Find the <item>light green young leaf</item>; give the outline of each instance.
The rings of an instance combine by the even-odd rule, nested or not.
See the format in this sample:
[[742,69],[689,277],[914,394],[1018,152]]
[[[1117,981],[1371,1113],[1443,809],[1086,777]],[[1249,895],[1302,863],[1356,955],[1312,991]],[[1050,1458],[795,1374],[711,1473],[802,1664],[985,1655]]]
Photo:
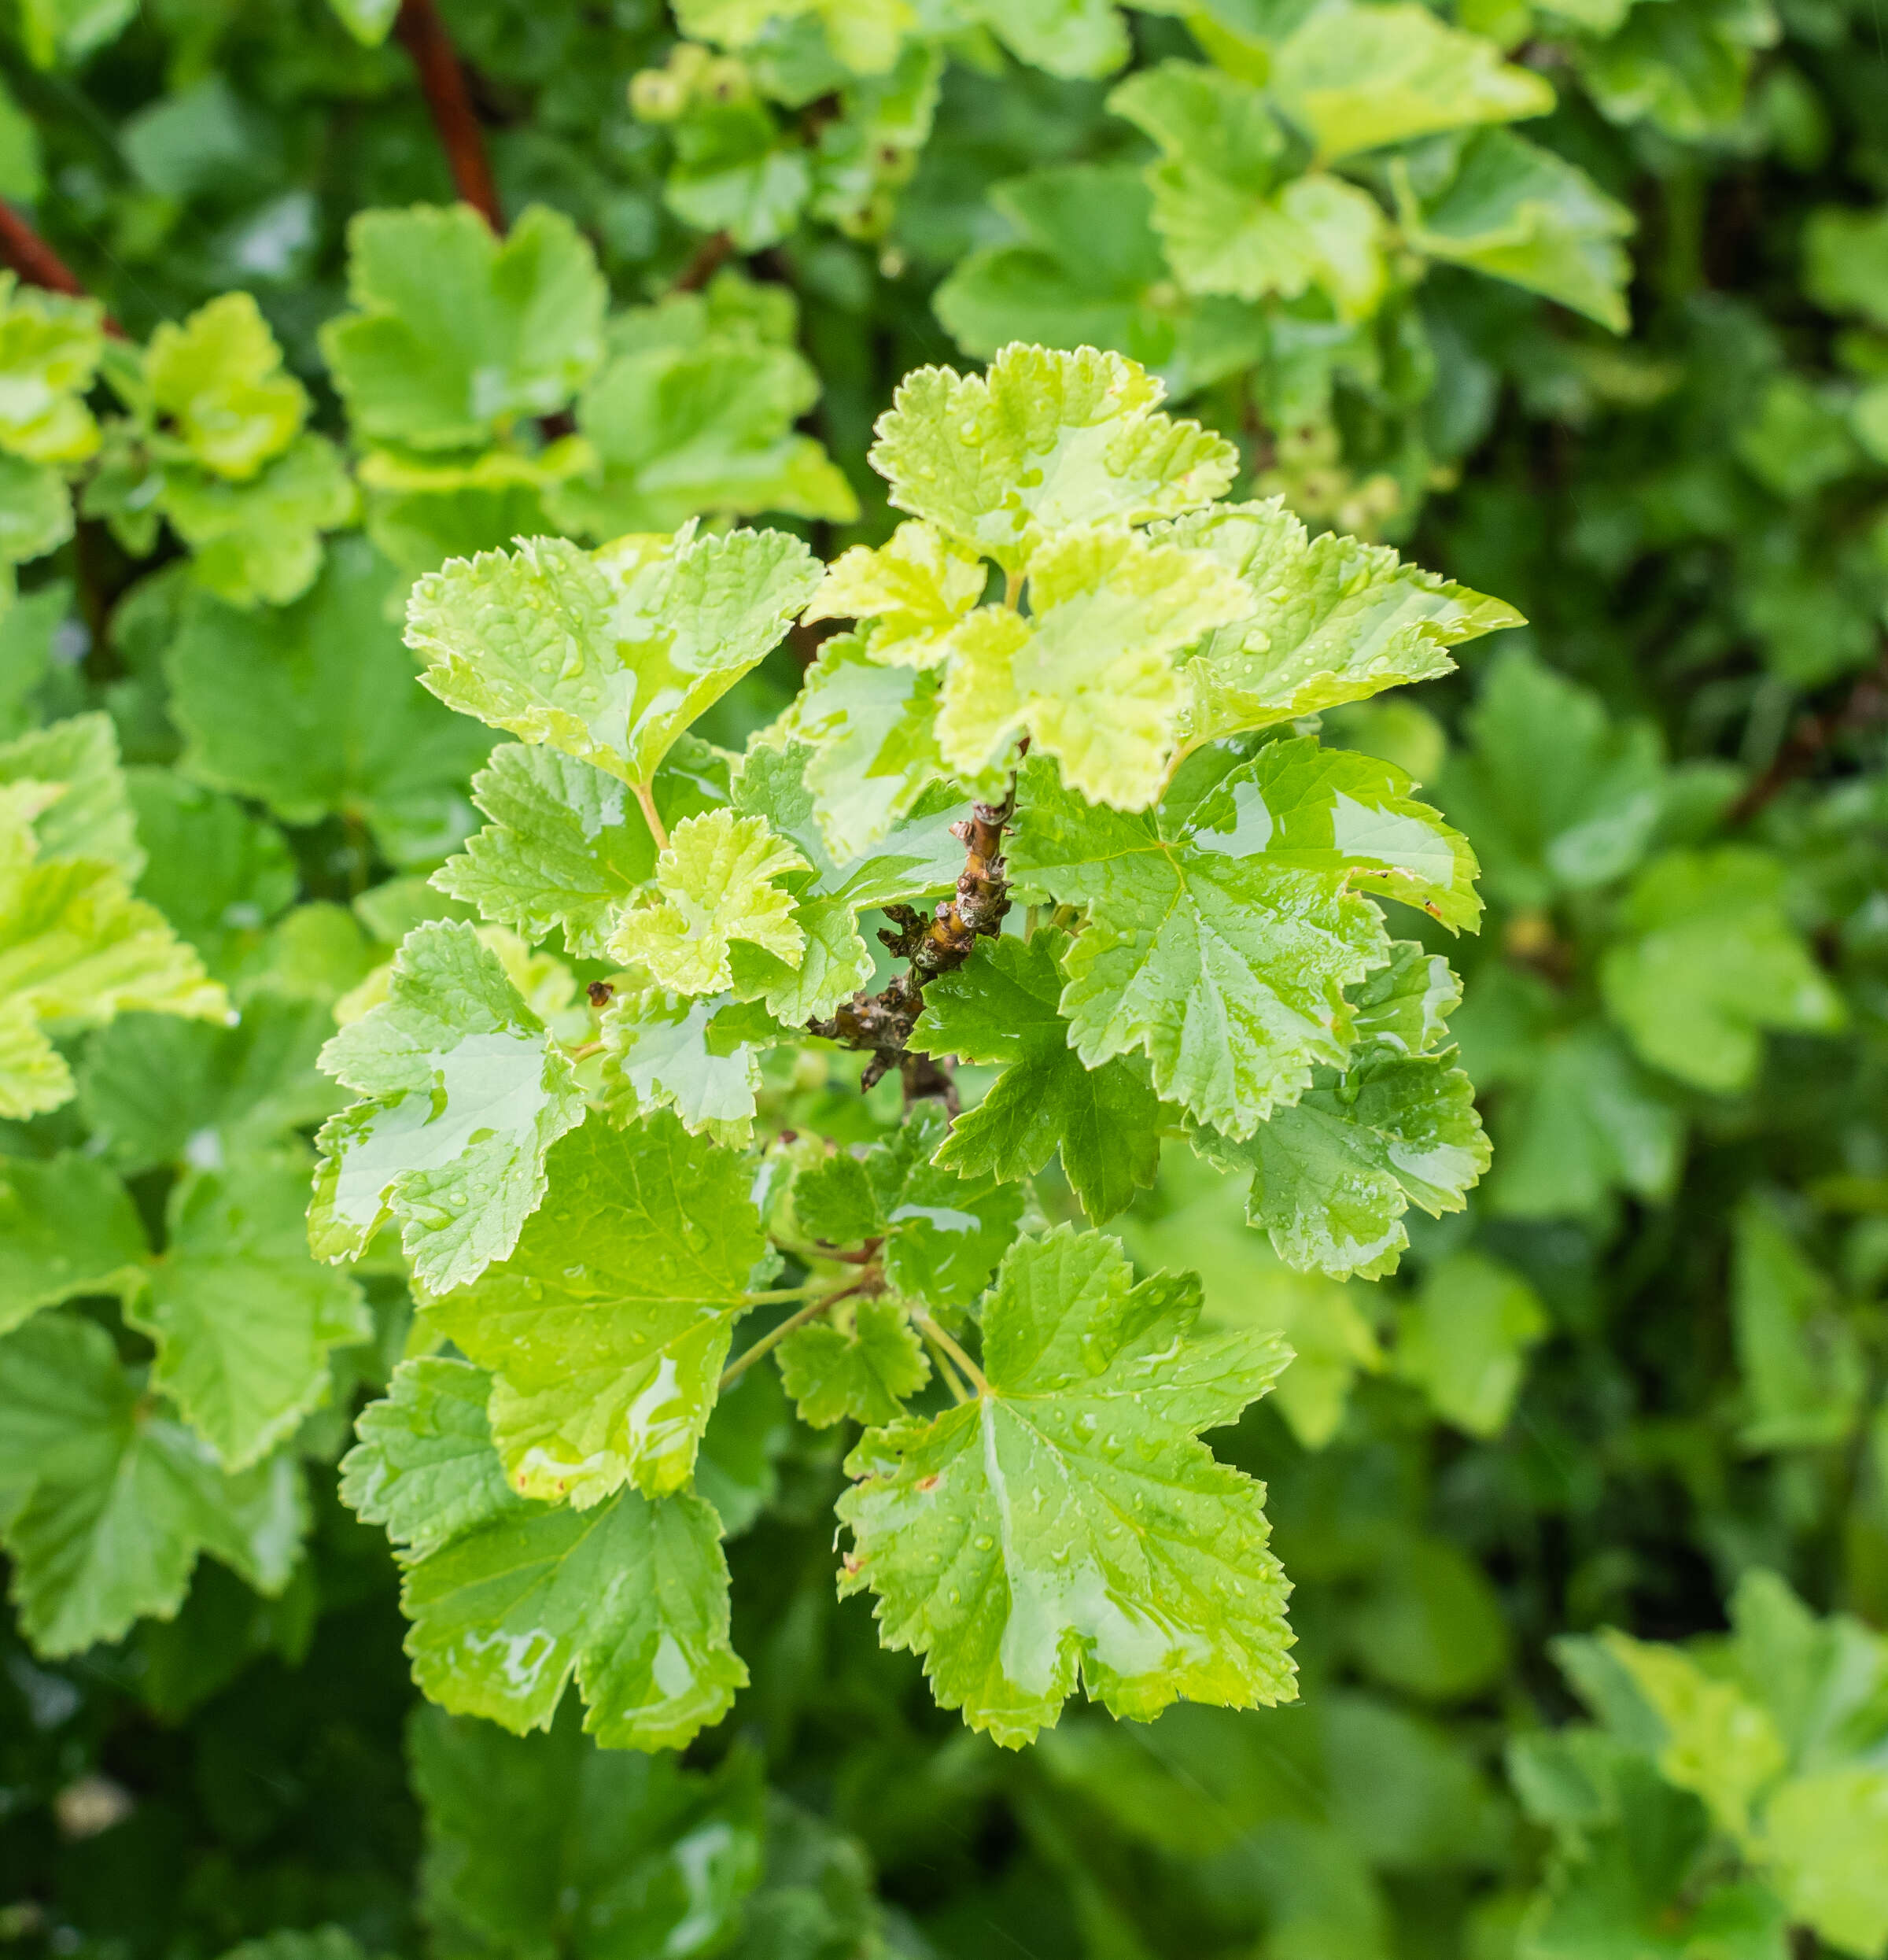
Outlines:
[[1528,69],[1505,63],[1494,42],[1446,25],[1425,6],[1399,0],[1397,4],[1335,5],[1315,9],[1275,50],[1270,84],[1283,111],[1312,139],[1320,159],[1326,161],[1447,130],[1541,116],[1554,108],[1554,92],[1544,78]]
[[1014,340],[1071,351],[1083,345],[1113,347],[1141,364],[1179,399],[1252,364],[1263,354],[1267,337],[1265,316],[1255,307],[1219,297],[1193,297],[1179,291],[1152,223],[1153,198],[1140,170],[1131,164],[1075,164],[1041,170],[992,187],[989,201],[1019,234],[1019,242],[983,246],[960,260],[933,297],[934,310],[967,355],[986,359]]
[[872,847],[886,837],[935,782],[950,775],[938,747],[935,721],[942,677],[937,671],[883,665],[872,659],[861,637],[847,634],[826,640],[792,705],[766,739],[784,744],[798,740],[813,750],[804,769],[804,783],[814,800],[820,836],[832,855]]
[[562,539],[525,540],[514,553],[490,552],[452,563],[417,583],[408,606],[407,644],[427,659],[424,683],[449,705],[535,743],[545,743],[636,784],[645,784],[687,726],[768,654],[817,582],[818,569],[804,544],[783,533],[747,530],[698,538],[689,525],[673,537],[630,537],[590,554]]
[[1888,1877],[1880,1852],[1888,1827],[1888,1774],[1878,1766],[1855,1766],[1793,1778],[1778,1790],[1766,1808],[1763,1842],[1764,1864],[1789,1906],[1792,1919],[1808,1926],[1839,1950],[1857,1954],[1879,1954],[1888,1940]]
[[306,592],[321,567],[322,533],[350,524],[358,512],[358,496],[335,445],[316,434],[304,432],[248,482],[231,482],[185,463],[164,466],[159,508],[194,554],[192,570],[198,583],[235,607],[287,606]]
[[491,1389],[490,1376],[464,1360],[430,1357],[403,1360],[394,1371],[387,1396],[363,1409],[355,1427],[360,1440],[341,1463],[340,1496],[364,1523],[382,1526],[406,1560],[418,1562],[452,1540],[497,1520],[521,1520],[536,1508],[510,1489],[492,1444],[486,1411]]
[[771,24],[812,16],[818,20],[833,56],[856,74],[879,74],[893,66],[904,37],[916,25],[917,16],[909,0],[677,0],[676,21],[685,37],[735,49],[745,48],[763,39]]
[[119,1177],[90,1157],[69,1151],[49,1159],[0,1159],[0,1334],[10,1331],[44,1308],[84,1294],[127,1294],[142,1283],[149,1252],[146,1236],[136,1211]]
[[971,1402],[931,1420],[909,1419],[867,1434],[846,1464],[858,1483],[837,1507],[854,1543],[841,1589],[873,1589],[883,1643],[922,1654],[937,1700],[1005,1746],[1018,1747],[1054,1722],[1078,1679],[1117,1716],[1145,1720],[1178,1698],[1245,1708],[1276,1702],[1293,1692],[1282,1574],[1267,1549],[1262,1487],[1216,1461],[1197,1432],[1230,1421],[1274,1381],[1287,1356],[1275,1336],[1193,1336],[1200,1299],[1197,1280],[1161,1275],[1137,1286],[1116,1241],[1064,1227],[1013,1247],[981,1310],[984,1382]]
[[860,637],[870,659],[891,665],[930,668],[946,659],[953,629],[983,596],[987,574],[983,560],[921,519],[901,522],[884,546],[854,545],[827,567],[821,583],[801,616],[807,622],[834,619],[869,621],[871,628]]
[[306,1224],[307,1169],[299,1155],[252,1159],[226,1170],[192,1170],[173,1189],[167,1207],[167,1249],[126,1317],[157,1345],[152,1378],[229,1471],[247,1469],[281,1442],[329,1393],[330,1349],[369,1338],[374,1323],[352,1276],[326,1269],[309,1257]]
[[921,1343],[901,1305],[889,1298],[868,1297],[835,1305],[828,1318],[801,1329],[783,1342],[777,1353],[781,1379],[802,1420],[816,1428],[829,1427],[843,1420],[883,1425],[902,1416],[904,1401],[924,1385],[931,1371]]
[[733,1323],[745,1311],[750,1272],[766,1248],[743,1157],[688,1134],[674,1117],[660,1113],[621,1131],[595,1120],[551,1153],[548,1192],[507,1258],[470,1286],[428,1305],[429,1320],[494,1378],[490,1411],[494,1438],[511,1486],[526,1495],[590,1508],[627,1482],[656,1497],[686,1485],[726,1360]]
[[1391,957],[1381,917],[1360,892],[1380,890],[1425,906],[1450,925],[1473,924],[1473,858],[1465,843],[1406,794],[1409,780],[1389,764],[1304,740],[1271,743],[1242,762],[1230,751],[1212,751],[1184,769],[1160,811],[1132,817],[1083,803],[1058,784],[1050,766],[1031,759],[1024,771],[1010,867],[1018,887],[1089,909],[1089,921],[1066,958],[1070,980],[1060,1002],[1077,1053],[1089,1067],[1138,1048],[1151,1058],[1156,1091],[1230,1138],[1239,1139],[1310,1085],[1314,1065],[1342,1067],[1349,1052],[1355,1010],[1344,991]]
[[987,1176],[961,1176],[935,1161],[951,1128],[942,1103],[927,1098],[912,1105],[896,1134],[865,1149],[855,1146],[800,1173],[794,1190],[795,1210],[802,1228],[813,1238],[840,1247],[876,1237],[883,1241],[879,1254],[887,1282],[897,1294],[936,1307],[967,1308],[982,1293],[1005,1248],[1015,1241],[1023,1208],[1023,1187]]
[[1513,1269],[1477,1251],[1452,1254],[1425,1269],[1421,1290],[1399,1312],[1396,1357],[1397,1373],[1418,1386],[1438,1415],[1471,1435],[1492,1438],[1506,1427],[1524,1375],[1528,1350],[1550,1331],[1547,1316],[1532,1287]]
[[1073,79],[1099,78],[1116,72],[1130,56],[1130,43],[1121,13],[1111,0],[1015,0],[1009,5],[997,0],[961,0],[961,12],[988,28],[1020,61],[1056,76]]
[[1401,561],[1394,550],[1327,532],[1312,540],[1282,499],[1217,508],[1155,529],[1155,537],[1212,557],[1245,584],[1246,604],[1239,615],[1205,637],[1185,666],[1192,699],[1183,729],[1195,744],[1246,729],[1260,729],[1454,670],[1447,649],[1491,632],[1525,623],[1512,607]]
[[810,869],[794,847],[774,832],[764,818],[718,809],[683,821],[656,862],[654,898],[623,915],[609,943],[610,956],[623,964],[640,964],[663,988],[695,995],[724,991],[732,984],[729,947],[735,939],[753,943],[796,969],[806,948],[806,934],[795,918],[793,897],[776,882],[784,875]]
[[1833,1284],[1798,1247],[1772,1209],[1758,1198],[1748,1200],[1736,1216],[1731,1291],[1732,1325],[1746,1407],[1738,1438],[1744,1449],[1757,1452],[1838,1445],[1852,1435],[1863,1411],[1868,1372],[1857,1329],[1838,1312]]
[[282,351],[251,294],[241,291],[225,293],[193,312],[181,325],[161,321],[153,332],[146,357],[146,371],[155,410],[170,423],[192,460],[216,476],[238,482],[253,480],[266,461],[286,448],[301,430],[309,406],[306,391],[295,378],[282,371]]
[[24,1117],[60,1106],[73,1092],[73,1079],[47,1034],[101,1025],[119,1013],[140,1010],[219,1021],[228,1011],[223,990],[208,980],[197,955],[153,908],[131,897],[120,870],[84,858],[39,862],[31,818],[46,808],[62,786],[26,781],[0,789],[0,1117]]
[[751,1031],[747,1014],[727,995],[690,997],[659,988],[619,983],[614,998],[599,1022],[599,1034],[607,1044],[604,1076],[607,1087],[619,1083],[628,1090],[628,1106],[633,1113],[672,1109],[691,1132],[704,1132],[721,1142],[738,1144],[749,1140],[760,1082],[759,1045],[746,1038]]
[[469,205],[360,212],[349,225],[349,295],[358,311],[330,321],[322,331],[322,347],[357,434],[370,441],[435,451],[481,445],[519,415],[547,415],[563,408],[602,363],[607,290],[591,247],[568,217],[537,205],[525,211],[500,242]]
[[354,39],[364,46],[378,46],[385,42],[399,10],[400,0],[329,0],[334,12]]
[[31,821],[39,861],[83,859],[109,865],[135,882],[147,866],[120,758],[116,731],[109,714],[95,712],[77,715],[22,734],[0,747],[0,786],[33,782],[61,784],[60,792]]
[[367,1098],[325,1123],[316,1142],[322,1153],[308,1217],[309,1240],[318,1256],[332,1261],[359,1257],[382,1226],[396,1220],[419,1281],[434,1293],[466,1282],[509,1252],[545,1192],[545,1154],[557,1139],[584,1120],[584,1105],[572,1065],[470,925],[438,921],[411,932],[393,959],[387,1000],[334,1035],[322,1053],[323,1068]]
[[961,377],[946,367],[922,367],[906,377],[878,424],[870,461],[891,485],[891,503],[936,526],[1011,570],[1021,570],[1042,539],[1071,525],[1144,521],[1207,504],[1228,488],[1237,468],[1236,449],[1223,438],[1158,412],[1164,389],[1134,361],[1089,348],[1068,354],[1016,345],[999,352],[984,376]]
[[0,1341],[0,1537],[13,1562],[12,1589],[22,1630],[39,1653],[56,1657],[121,1637],[139,1616],[172,1617],[183,1602],[199,1552],[207,1550],[267,1596],[280,1593],[295,1567],[308,1519],[300,1468],[286,1452],[234,1477],[221,1471],[210,1452],[120,1368],[109,1334],[94,1323],[66,1315],[43,1315]]
[[57,467],[31,463],[0,451],[0,578],[9,590],[13,581],[6,568],[31,561],[57,548],[74,534],[72,498]]
[[848,524],[858,519],[857,501],[844,476],[817,439],[795,431],[795,424],[818,399],[818,378],[795,349],[711,335],[687,345],[655,345],[619,355],[579,397],[576,421],[598,459],[594,468],[559,481],[547,494],[547,509],[559,527],[601,537],[673,530],[691,517],[709,513],[750,516],[765,511]]
[[34,464],[68,464],[83,461],[97,452],[101,441],[98,426],[85,402],[103,355],[102,308],[97,301],[75,299],[20,284],[13,272],[0,272],[0,449]]
[[728,1951],[761,1868],[763,1785],[756,1753],[737,1746],[711,1775],[664,1759],[597,1748],[568,1714],[544,1735],[510,1737],[488,1724],[419,1711],[407,1731],[413,1785],[426,1816],[426,1847],[419,1870],[420,1910],[439,1954],[544,1956],[565,1951],[571,1960],[688,1960]]
[[518,1734],[550,1726],[566,1685],[574,1676],[586,1705],[584,1726],[605,1748],[678,1749],[725,1715],[748,1673],[728,1644],[728,1576],[714,1509],[701,1497],[681,1493],[653,1502],[628,1489],[586,1511],[538,1504],[463,1533],[407,1568],[401,1601],[413,1624],[407,1643],[417,1683],[428,1696],[454,1713],[479,1715]]
[[1426,954],[1416,941],[1392,941],[1390,964],[1372,972],[1353,991],[1355,1036],[1359,1047],[1377,1045],[1398,1055],[1413,1057],[1432,1054],[1447,1041],[1447,1018],[1461,1000],[1461,984],[1442,956]]
[[973,778],[1000,763],[1019,736],[1027,735],[1035,751],[1060,760],[1064,782],[1085,795],[1119,809],[1145,810],[1159,798],[1167,775],[1186,692],[1172,655],[1244,613],[1250,602],[1244,585],[1208,556],[1149,541],[1144,533],[1111,525],[1071,527],[1047,538],[1032,554],[1029,570],[1030,618],[997,605],[979,608],[953,631],[935,732],[942,755],[955,771]]
[[1403,235],[1411,247],[1432,258],[1469,267],[1542,293],[1621,334],[1631,326],[1624,293],[1632,268],[1622,242],[1636,229],[1633,213],[1602,192],[1586,173],[1562,157],[1506,130],[1481,130],[1466,142],[1444,183],[1419,185],[1409,162],[1399,158],[1392,166]]
[[1228,1168],[1252,1166],[1249,1214],[1289,1265],[1337,1277],[1381,1278],[1396,1270],[1409,1238],[1403,1217],[1412,1202],[1433,1216],[1462,1209],[1466,1192],[1489,1166],[1490,1147],[1474,1109],[1473,1084],[1448,1055],[1403,1057],[1373,1048],[1344,1072],[1321,1067],[1295,1103],[1274,1110],[1243,1143],[1204,1138],[1203,1148]]
[[1728,1094],[1747,1086],[1757,1072],[1765,1029],[1833,1033],[1846,1023],[1842,998],[1820,971],[1784,907],[1785,867],[1767,852],[1725,846],[1711,851],[1668,851],[1643,867],[1628,895],[1619,933],[1606,951],[1600,974],[1608,1012],[1628,1034],[1643,1060],[1702,1090]]
[[1160,144],[1164,157],[1145,172],[1152,197],[1152,221],[1176,277],[1186,291],[1254,301],[1271,295],[1294,299],[1315,286],[1326,294],[1340,319],[1366,319],[1375,312],[1387,288],[1386,223],[1375,200],[1355,186],[1319,171],[1300,175],[1292,166],[1289,143],[1261,90],[1208,65],[1171,60],[1133,76],[1112,91],[1108,105]]
[[1663,809],[1666,776],[1661,737],[1649,722],[1612,725],[1599,699],[1517,651],[1495,661],[1466,718],[1473,749],[1455,751],[1436,788],[1444,808],[1474,837],[1492,890],[1510,904],[1542,906],[1559,891],[1584,890],[1610,882],[1632,869],[1646,849]]
[[[463,783],[490,745],[483,730],[427,699],[385,609],[397,575],[363,540],[351,537],[337,545],[314,590],[289,608],[243,615],[208,597],[193,600],[165,658],[172,714],[186,737],[180,768],[201,782],[262,801],[285,823],[308,825],[332,813],[366,823],[389,859],[422,866],[446,855],[473,825]],[[230,685],[232,673],[245,677],[240,689]]]
[[1151,1186],[1158,1163],[1160,1104],[1140,1067],[1118,1058],[1090,1069],[1069,1045],[1070,1028],[1059,1010],[1068,936],[1042,926],[1027,942],[1009,936],[987,942],[963,967],[929,980],[911,1046],[975,1063],[1008,1065],[980,1102],[957,1117],[935,1161],[964,1175],[1017,1179],[1038,1172],[1060,1150],[1064,1172],[1091,1221],[1099,1224],[1130,1203],[1136,1189]]

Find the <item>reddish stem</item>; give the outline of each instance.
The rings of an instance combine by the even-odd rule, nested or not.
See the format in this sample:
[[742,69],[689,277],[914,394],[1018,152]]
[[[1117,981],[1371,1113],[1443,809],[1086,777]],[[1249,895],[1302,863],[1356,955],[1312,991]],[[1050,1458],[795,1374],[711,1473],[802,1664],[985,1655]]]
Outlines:
[[732,241],[725,230],[717,231],[704,239],[673,282],[672,290],[677,292],[691,292],[703,289],[732,253]]
[[[0,201],[0,256],[23,279],[44,289],[81,299],[89,296],[85,287],[43,238],[5,201]],[[124,338],[124,330],[108,315],[102,319],[104,330],[116,338]]]
[[1876,668],[1858,678],[1844,703],[1825,714],[1801,717],[1768,767],[1733,804],[1727,815],[1727,823],[1735,825],[1749,821],[1792,781],[1809,773],[1839,736],[1863,729],[1888,715],[1888,651]]
[[459,197],[479,212],[495,233],[503,234],[505,223],[485,150],[482,132],[473,109],[463,72],[435,0],[403,0],[393,31],[411,57],[445,153]]

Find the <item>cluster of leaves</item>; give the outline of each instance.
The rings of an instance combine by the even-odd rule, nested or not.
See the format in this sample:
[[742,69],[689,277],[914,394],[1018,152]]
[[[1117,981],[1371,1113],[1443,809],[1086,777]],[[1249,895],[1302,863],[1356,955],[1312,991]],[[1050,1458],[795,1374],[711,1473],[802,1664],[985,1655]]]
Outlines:
[[[0,1543],[8,1562],[0,1935],[28,1953],[347,1960],[377,1954],[1104,1954],[1739,1960],[1888,1951],[1888,1501],[1882,646],[1888,588],[1888,93],[1867,11],[1810,0],[1108,6],[370,0],[23,0],[0,39],[0,194],[27,207],[97,297],[9,280],[0,296]],[[510,227],[447,201],[463,161],[409,52],[433,31],[456,48]]]

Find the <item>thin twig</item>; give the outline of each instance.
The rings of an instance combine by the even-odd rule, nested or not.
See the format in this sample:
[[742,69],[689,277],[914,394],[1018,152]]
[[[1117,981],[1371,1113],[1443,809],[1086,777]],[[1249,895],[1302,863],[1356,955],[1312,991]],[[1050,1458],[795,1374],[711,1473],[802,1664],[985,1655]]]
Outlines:
[[470,102],[462,68],[435,0],[403,0],[393,29],[413,61],[459,198],[479,212],[495,233],[503,234],[504,221],[481,131]]
[[717,231],[704,239],[673,283],[671,290],[683,293],[697,291],[704,287],[730,256],[734,247],[730,234],[725,230]]
[[913,1309],[913,1320],[927,1338],[934,1342],[956,1364],[980,1397],[990,1397],[992,1393],[989,1382],[976,1364],[957,1342],[923,1309]]
[[639,784],[633,786],[635,794],[652,836],[659,851],[667,851],[670,840],[655,805],[652,784]]
[[[43,289],[80,299],[90,297],[83,284],[50,244],[7,203],[0,200],[0,256],[22,279]],[[102,330],[114,338],[126,338],[123,327],[107,313],[101,316]]]
[[1823,714],[1801,717],[1766,770],[1746,790],[1727,813],[1728,825],[1743,824],[1765,807],[1792,781],[1808,773],[1837,738],[1888,716],[1888,651],[1875,668],[1858,679],[1842,705]]
[[837,1301],[855,1294],[877,1290],[882,1283],[876,1272],[852,1285],[822,1293],[762,1337],[728,1366],[719,1379],[717,1393],[725,1393],[752,1364],[793,1333],[828,1311]]

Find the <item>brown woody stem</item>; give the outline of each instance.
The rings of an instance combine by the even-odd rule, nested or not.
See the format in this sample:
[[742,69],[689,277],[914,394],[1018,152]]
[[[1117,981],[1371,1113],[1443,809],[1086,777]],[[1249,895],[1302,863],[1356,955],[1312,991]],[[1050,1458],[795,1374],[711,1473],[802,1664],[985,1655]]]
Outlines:
[[[0,256],[23,280],[43,289],[78,298],[90,297],[87,290],[48,242],[5,201],[0,201]],[[105,331],[115,338],[125,338],[123,328],[107,314],[101,321]]]
[[672,290],[684,293],[696,291],[703,287],[731,255],[733,247],[732,238],[725,231],[719,231],[704,239],[673,282]]
[[481,215],[495,234],[503,234],[504,222],[481,128],[472,106],[462,68],[435,0],[402,0],[393,31],[411,56],[446,157],[458,196]]
[[1801,718],[1768,768],[1746,790],[1726,814],[1728,824],[1744,823],[1767,805],[1793,781],[1808,773],[1838,737],[1888,717],[1888,651],[1875,669],[1859,677],[1842,705],[1821,715],[1807,715]]

